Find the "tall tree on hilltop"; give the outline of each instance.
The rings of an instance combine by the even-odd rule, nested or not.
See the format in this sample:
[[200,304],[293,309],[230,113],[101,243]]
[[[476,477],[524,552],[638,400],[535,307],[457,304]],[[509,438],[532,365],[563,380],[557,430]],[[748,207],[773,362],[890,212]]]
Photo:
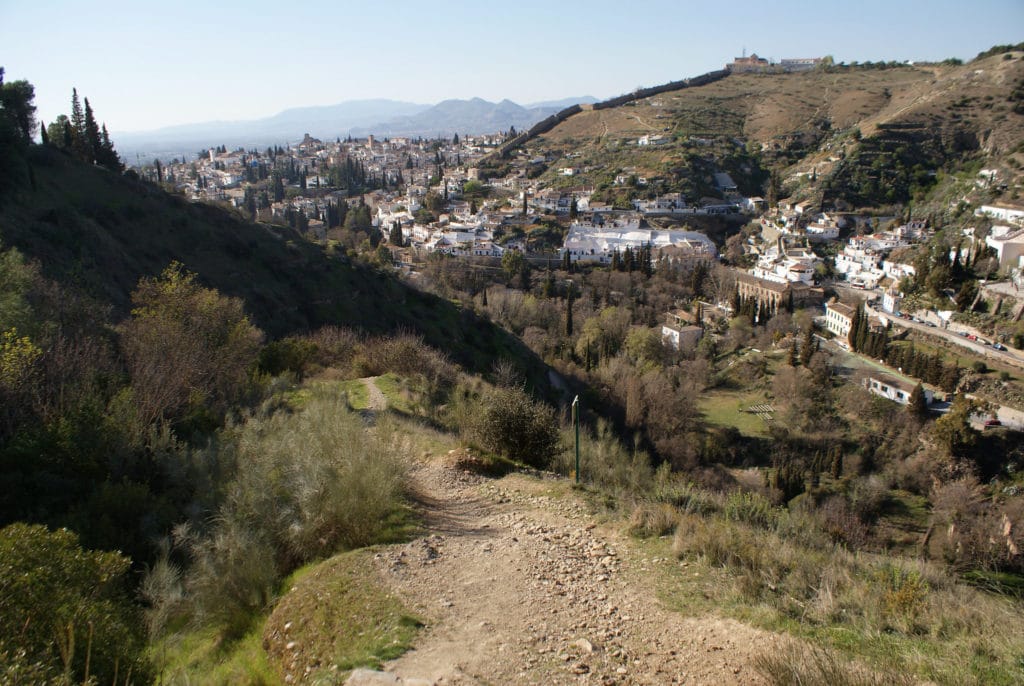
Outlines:
[[87,157],[85,161],[92,163],[97,162],[102,155],[101,145],[102,145],[101,135],[92,109],[89,102],[88,98],[84,98],[85,133],[86,151]]
[[77,89],[73,88],[72,101],[72,109],[70,121],[72,133],[72,149],[75,155],[81,159],[86,160],[87,154],[86,123],[85,116],[77,93]]

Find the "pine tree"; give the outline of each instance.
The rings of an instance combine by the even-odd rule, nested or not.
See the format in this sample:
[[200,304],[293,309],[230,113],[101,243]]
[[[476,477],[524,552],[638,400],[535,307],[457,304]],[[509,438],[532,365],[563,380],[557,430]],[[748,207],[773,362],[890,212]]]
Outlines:
[[487,289],[485,286],[482,292],[482,306],[486,308],[488,306]]
[[45,124],[40,124],[40,129],[41,141],[42,145],[47,146],[49,145],[49,140]]

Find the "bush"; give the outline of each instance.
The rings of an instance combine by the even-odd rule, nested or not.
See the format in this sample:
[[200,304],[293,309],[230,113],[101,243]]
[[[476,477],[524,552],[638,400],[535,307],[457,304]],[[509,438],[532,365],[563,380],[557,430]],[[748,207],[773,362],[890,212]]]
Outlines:
[[559,425],[554,412],[549,406],[530,397],[524,390],[516,388],[499,388],[491,391],[485,395],[474,419],[473,434],[482,447],[490,451],[537,468],[546,468],[551,462],[559,447],[560,439]]
[[763,528],[770,528],[775,524],[779,511],[764,497],[756,493],[736,491],[729,495],[726,501],[724,511],[725,518],[732,521],[742,522]]
[[4,627],[0,645],[0,657],[6,654],[11,663],[0,669],[0,681],[6,682],[13,672],[31,681],[34,676],[57,672],[77,683],[85,682],[87,673],[101,683],[112,683],[116,674],[125,675],[130,670],[139,682],[145,682],[148,670],[142,656],[144,646],[139,618],[129,598],[126,582],[131,560],[115,552],[82,550],[75,534],[67,530],[49,531],[45,526],[17,523],[0,530],[0,626]]
[[[252,418],[244,425],[228,429],[218,460],[236,463],[237,471],[225,487],[225,496],[210,532],[195,534],[180,526],[174,543],[190,555],[192,563],[182,582],[193,614],[237,637],[247,630],[253,617],[268,605],[282,576],[303,563],[349,549],[382,541],[393,535],[391,528],[404,521],[405,451],[400,436],[380,420],[376,429],[368,432],[358,414],[348,410],[345,395],[329,388],[316,388],[297,413],[279,412],[267,418]],[[163,625],[167,615],[174,613],[174,597],[180,589],[164,562],[158,563],[143,585],[152,596],[152,624]]]
[[[580,464],[581,480],[608,492],[627,499],[648,494],[652,486],[653,471],[650,459],[646,452],[628,449],[616,436],[610,422],[599,417],[596,428],[593,432],[581,427],[580,436]],[[575,469],[575,456],[572,450],[559,452],[555,467],[558,472],[568,475]],[[566,446],[574,443],[574,430],[570,427],[565,429],[563,436]]]

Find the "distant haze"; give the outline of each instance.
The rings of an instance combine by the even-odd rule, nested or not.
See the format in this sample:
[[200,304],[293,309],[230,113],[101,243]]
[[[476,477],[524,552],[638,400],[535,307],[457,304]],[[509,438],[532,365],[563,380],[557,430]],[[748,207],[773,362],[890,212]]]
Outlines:
[[236,121],[219,121],[180,125],[139,132],[112,132],[112,137],[119,152],[128,164],[147,162],[155,158],[192,157],[197,151],[217,146],[259,148],[296,142],[307,133],[316,138],[332,140],[339,137],[392,136],[425,137],[496,133],[510,128],[523,129],[570,105],[597,102],[591,95],[521,106],[508,100],[492,103],[479,98],[468,100],[449,100],[433,105],[381,99],[351,101],[328,106],[293,108],[264,119]]

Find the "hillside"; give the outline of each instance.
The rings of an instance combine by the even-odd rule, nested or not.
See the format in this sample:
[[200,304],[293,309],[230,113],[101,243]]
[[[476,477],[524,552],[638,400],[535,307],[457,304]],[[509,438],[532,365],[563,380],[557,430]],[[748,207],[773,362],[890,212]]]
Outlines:
[[61,284],[72,285],[113,308],[117,316],[127,315],[130,295],[140,278],[158,275],[171,261],[179,261],[205,284],[225,294],[242,298],[250,318],[272,338],[333,324],[375,332],[411,331],[423,335],[427,342],[474,370],[487,371],[499,356],[518,358],[539,369],[539,363],[520,342],[499,328],[448,301],[408,287],[386,272],[308,242],[288,227],[253,224],[224,209],[203,204],[192,204],[148,184],[81,164],[52,149],[36,146],[29,151],[36,185],[19,189],[0,206],[0,240],[39,262],[45,275]]
[[[787,191],[832,203],[867,206],[925,198],[922,189],[946,189],[941,173],[984,168],[997,170],[997,185],[1006,185],[1001,197],[1014,200],[1021,193],[1024,123],[1018,102],[1024,80],[1024,55],[1018,51],[983,57],[965,65],[877,65],[841,66],[793,74],[734,74],[708,85],[669,92],[608,109],[585,109],[529,144],[529,158],[545,153],[552,159],[547,178],[557,182],[557,169],[563,166],[581,167],[583,173],[565,181],[610,187],[618,169],[661,182],[664,189],[684,191],[691,199],[714,191],[708,175],[715,170],[730,172],[744,194],[764,195],[769,171],[778,171]],[[665,136],[661,145],[638,146],[638,138],[647,135]],[[987,188],[986,200],[999,194]]]

